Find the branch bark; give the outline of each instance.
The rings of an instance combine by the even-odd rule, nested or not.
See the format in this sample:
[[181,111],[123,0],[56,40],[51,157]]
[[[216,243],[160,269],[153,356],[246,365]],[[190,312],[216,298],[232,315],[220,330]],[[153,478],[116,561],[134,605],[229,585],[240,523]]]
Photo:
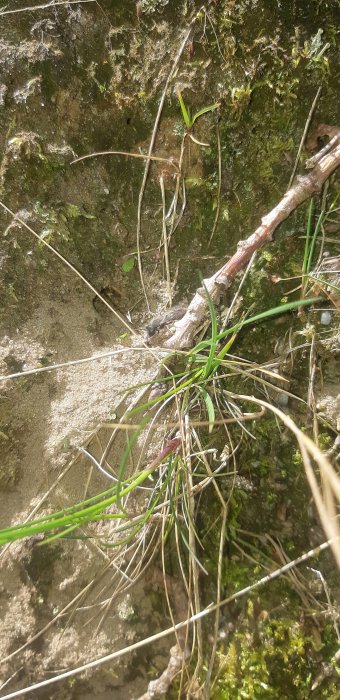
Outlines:
[[254,233],[245,240],[239,242],[235,253],[228,262],[211,277],[204,280],[204,287],[198,289],[182,318],[174,323],[175,331],[163,344],[167,348],[175,350],[191,347],[197,330],[208,314],[207,290],[214,304],[218,304],[222,295],[231,284],[238,272],[247,264],[254,252],[272,240],[273,234],[277,227],[301,204],[315,193],[320,191],[324,183],[340,164],[340,130],[330,126],[328,134],[332,137],[328,146],[310,160],[309,164],[314,166],[309,174],[297,177],[295,182],[275,208],[261,219],[261,223]]

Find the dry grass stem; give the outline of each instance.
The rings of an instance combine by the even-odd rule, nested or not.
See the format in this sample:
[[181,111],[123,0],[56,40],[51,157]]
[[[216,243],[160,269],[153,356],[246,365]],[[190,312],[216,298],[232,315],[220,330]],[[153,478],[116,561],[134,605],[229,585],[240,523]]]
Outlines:
[[99,156],[112,155],[119,155],[139,159],[158,162],[165,163],[174,167],[174,169],[178,171],[179,167],[175,160],[171,158],[164,158],[156,156],[144,154],[127,152],[123,151],[110,150],[106,151],[96,152],[79,157],[70,162],[71,165],[79,162]]
[[170,262],[169,255],[168,238],[166,222],[166,206],[165,195],[164,180],[162,175],[160,178],[160,183],[162,202],[162,234],[164,254],[165,267],[168,302],[169,307],[173,306],[172,305],[172,288],[171,283]]
[[[323,527],[329,539],[332,543],[332,551],[340,569],[340,541],[339,543],[340,531],[339,524],[336,515],[336,504],[340,502],[340,480],[333,467],[327,458],[310,438],[300,430],[291,418],[277,407],[253,396],[239,395],[228,392],[231,396],[239,399],[253,402],[266,408],[276,414],[281,421],[288,427],[295,436],[298,442],[304,465],[307,477],[318,513]],[[324,494],[320,489],[312,466],[311,459],[317,464],[324,489]]]
[[53,9],[58,6],[67,6],[77,4],[75,5],[83,4],[94,3],[98,4],[96,0],[51,0],[51,2],[46,3],[39,5],[35,5],[22,8],[13,9],[13,10],[0,9],[0,17],[7,15],[21,13],[28,11],[32,12],[33,11],[48,9]]
[[217,122],[216,129],[217,140],[218,158],[218,179],[217,194],[216,209],[214,221],[212,231],[208,243],[208,247],[209,247],[215,234],[219,219],[221,203],[221,197],[222,175],[222,160],[221,147],[220,130]]
[[288,188],[290,188],[294,180],[299,163],[300,158],[302,150],[304,146],[309,127],[316,107],[318,101],[322,90],[322,86],[319,86],[308,115],[297,153],[296,158],[291,176],[289,181]]

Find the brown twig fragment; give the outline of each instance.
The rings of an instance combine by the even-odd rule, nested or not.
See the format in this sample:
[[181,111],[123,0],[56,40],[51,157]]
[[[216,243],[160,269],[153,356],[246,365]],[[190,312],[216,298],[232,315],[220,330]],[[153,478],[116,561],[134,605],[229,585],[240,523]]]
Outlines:
[[197,290],[183,317],[175,323],[175,333],[162,344],[171,349],[182,349],[191,346],[196,332],[208,313],[207,293],[209,294],[214,304],[218,304],[223,293],[230,285],[239,271],[247,264],[254,252],[272,240],[273,233],[276,229],[295,209],[312,195],[320,191],[324,183],[333,172],[340,164],[340,129],[331,128],[333,137],[327,152],[320,158],[314,157],[315,166],[307,175],[297,177],[295,182],[273,210],[263,217],[260,225],[253,234],[246,239],[238,243],[237,250],[228,262],[211,277],[204,280],[204,286]]

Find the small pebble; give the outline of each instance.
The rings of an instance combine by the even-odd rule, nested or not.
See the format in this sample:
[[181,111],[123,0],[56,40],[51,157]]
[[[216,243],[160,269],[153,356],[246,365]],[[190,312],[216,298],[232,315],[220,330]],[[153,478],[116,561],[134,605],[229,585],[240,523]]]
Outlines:
[[323,325],[328,325],[331,323],[332,319],[332,315],[330,311],[323,311],[321,314],[320,323]]

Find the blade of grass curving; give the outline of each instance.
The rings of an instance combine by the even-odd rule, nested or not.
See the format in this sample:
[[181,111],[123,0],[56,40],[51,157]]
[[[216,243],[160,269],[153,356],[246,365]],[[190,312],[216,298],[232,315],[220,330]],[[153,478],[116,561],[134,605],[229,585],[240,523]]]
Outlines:
[[211,145],[208,143],[200,141],[196,138],[194,137],[192,133],[190,133],[189,136],[191,140],[192,141],[196,144],[200,146],[207,147],[208,147]]
[[207,390],[203,387],[199,385],[198,386],[197,388],[203,397],[206,406],[209,422],[209,427],[208,429],[210,435],[213,429],[215,420],[215,411],[213,402],[210,395]]
[[179,511],[178,504],[181,504],[182,500],[182,495],[181,495],[183,480],[182,474],[183,468],[183,460],[178,459],[177,464],[177,469],[175,473],[174,484],[174,494],[170,488],[169,491],[169,503],[174,523],[180,536],[182,537],[183,524],[182,522],[183,518]]
[[176,162],[169,158],[169,159],[151,155],[147,154],[126,152],[124,151],[111,150],[109,151],[104,151],[91,153],[77,158],[70,162],[70,165],[89,159],[99,156],[114,155],[130,157],[138,159],[142,159],[146,160],[166,163],[172,166],[178,171],[178,166]]
[[[237,337],[238,331],[237,332],[232,335],[232,336],[223,347],[221,351],[218,354],[216,358],[219,362],[224,359],[225,355],[228,354],[230,349],[235,341]],[[242,321],[239,326],[239,331],[242,327],[243,325]]]
[[331,287],[333,289],[338,292],[340,292],[340,287],[337,286],[324,279],[310,273],[309,276],[310,279],[312,279],[322,285],[322,284],[327,287]]
[[[57,533],[48,537],[36,545],[40,547],[50,543],[58,539],[85,539],[83,535],[81,538],[75,537],[77,538],[68,538],[67,535],[72,532],[78,529],[79,525],[76,524],[67,528],[62,533]],[[86,539],[90,539],[91,538],[86,538]]]
[[[115,487],[111,487],[108,489],[95,496],[66,508],[60,511],[55,512],[51,514],[27,522],[27,524],[31,523],[38,524],[42,524],[50,521],[52,516],[55,518],[64,516],[68,514],[69,515],[76,514],[79,509],[84,507],[90,504],[94,504],[99,500],[103,498],[113,494]],[[23,525],[15,525],[8,528],[4,528],[0,530],[0,533],[12,532],[23,527]]]
[[[136,475],[133,480],[118,493],[114,493],[111,497],[103,499],[98,503],[85,508],[81,507],[75,512],[62,515],[63,511],[57,513],[53,513],[41,519],[30,521],[22,525],[17,525],[4,529],[0,530],[0,545],[30,536],[34,535],[43,534],[56,529],[82,526],[92,521],[103,519],[103,511],[109,506],[117,503],[118,496],[123,497],[127,495],[143,482],[151,475],[155,468],[154,465]],[[122,512],[110,514],[110,519],[128,519],[127,513]],[[65,531],[63,529],[58,535],[63,536]],[[79,504],[72,507],[73,510],[83,504]],[[116,488],[109,490],[117,492]]]
[[[141,524],[143,519],[143,514],[138,518],[134,517],[132,522],[128,522],[123,525],[119,525],[114,531],[115,537],[119,533],[125,532],[129,530],[134,527],[134,532],[139,532],[141,528]],[[111,549],[112,548],[119,547],[122,542],[125,542],[129,535],[127,535],[126,538],[122,538],[113,542],[107,542],[101,535],[99,538],[99,542],[104,544],[107,548]]]
[[[199,560],[196,554],[193,550],[183,529],[184,528],[180,528],[179,531],[182,540],[185,546],[185,547],[193,558],[201,570],[207,575],[209,575],[207,571]],[[198,539],[197,533],[195,530],[195,535]]]
[[147,424],[151,419],[151,415],[149,414],[144,416],[139,425],[138,428],[133,431],[132,436],[127,435],[127,445],[123,453],[117,473],[116,493],[117,495],[117,505],[124,511],[121,505],[120,492],[121,494],[123,477],[131,451],[138,438],[140,434]]
[[[327,180],[323,189],[321,208],[317,223],[315,227],[313,237],[309,247],[309,251],[307,263],[306,274],[310,273],[315,246],[315,245],[320,229],[327,220],[331,219],[332,214],[336,211],[336,204],[340,195],[338,193],[327,207],[327,198],[329,186],[329,182]],[[321,244],[321,249],[320,254],[322,255],[323,246]]]
[[[8,532],[13,532],[17,529],[19,530],[27,524],[33,523],[36,524],[42,524],[46,522],[50,522],[51,518],[55,518],[63,517],[67,515],[77,515],[80,509],[84,509],[87,506],[96,504],[100,505],[104,499],[114,495],[117,487],[113,486],[103,491],[98,494],[71,506],[66,507],[60,511],[55,511],[54,513],[29,521],[23,525],[15,525],[8,528],[4,528],[0,530],[0,534]],[[127,486],[130,482],[135,483],[136,477],[137,476],[133,475],[126,479]]]
[[[247,314],[244,315],[244,316],[239,322],[237,330],[227,342],[222,349],[218,354],[216,358],[216,368],[220,365],[222,361],[225,356],[229,351],[236,339],[239,331],[240,331],[245,323],[246,317],[247,319]],[[248,311],[248,315],[252,309],[252,305]]]
[[[161,489],[158,491],[153,493],[150,503],[145,513],[143,513],[139,519],[131,525],[127,524],[127,526],[123,528],[119,528],[120,532],[132,527],[133,529],[125,536],[112,543],[105,543],[105,546],[111,548],[116,547],[120,547],[131,542],[135,536],[139,533],[151,518],[162,496],[166,490],[172,473],[171,464],[172,461],[171,456],[166,477]],[[118,531],[119,530],[115,530],[115,535]]]
[[[110,505],[116,501],[116,495],[108,499],[104,500],[101,505],[94,506],[80,511],[76,514],[69,515],[64,517],[54,518],[53,513],[47,522],[37,524],[33,521],[26,523],[22,526],[16,526],[0,531],[0,545],[30,536],[48,533],[46,532],[60,528],[67,528],[74,525],[78,526],[86,524],[86,522],[97,519],[99,511]],[[113,514],[113,517],[127,517],[123,514]],[[126,490],[127,493],[132,489],[130,488]],[[59,533],[63,536],[63,530]]]
[[177,89],[177,95],[180,105],[182,113],[183,119],[187,128],[189,129],[191,128],[193,123],[191,119],[190,110],[186,108],[185,104],[180,91],[181,90]]
[[199,369],[184,382],[158,397],[149,401],[133,409],[127,414],[130,416],[150,408],[157,403],[177,394],[187,387],[194,383],[201,375],[203,370]]
[[220,103],[216,103],[211,105],[204,107],[197,112],[193,117],[191,121],[192,126],[199,117],[220,107]]

